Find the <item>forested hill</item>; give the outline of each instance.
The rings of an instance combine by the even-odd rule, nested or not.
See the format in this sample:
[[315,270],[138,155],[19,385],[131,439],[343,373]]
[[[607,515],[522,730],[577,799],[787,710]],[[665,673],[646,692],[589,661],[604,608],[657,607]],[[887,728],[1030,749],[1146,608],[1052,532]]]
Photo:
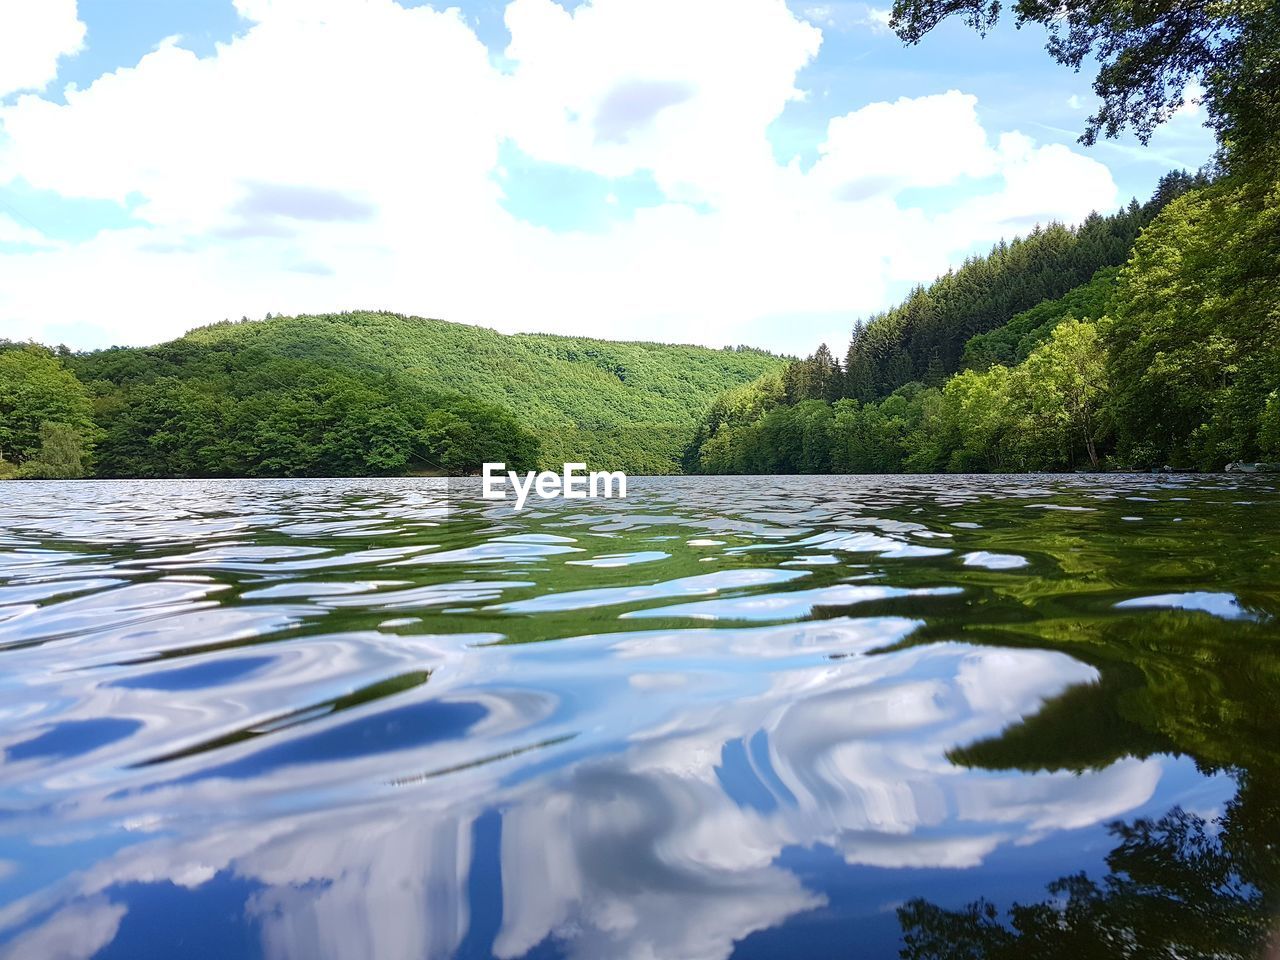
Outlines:
[[[1180,112],[1193,85],[1219,149],[1203,174],[1169,173],[1150,201],[1069,229],[1052,224],[913,291],[903,304],[855,326],[842,363],[825,344],[809,357],[716,399],[684,461],[687,469],[718,473],[1005,471],[1091,469],[1223,468],[1233,461],[1270,469],[1280,460],[1280,56],[1280,3],[1189,4],[1025,2],[1011,5],[1018,27],[1037,22],[1049,29],[1048,53],[1073,70],[1097,61],[1093,89],[1100,103],[1079,138],[1086,146],[1129,130],[1145,145],[1156,128]],[[981,33],[991,30],[1004,12],[996,1],[894,0],[889,28],[912,45],[956,14]]]
[[180,341],[211,348],[260,349],[274,356],[302,359],[350,372],[362,369],[394,372],[436,390],[458,394],[503,407],[539,437],[543,462],[557,466],[579,458],[637,473],[666,473],[678,469],[679,454],[716,393],[782,367],[786,361],[764,351],[745,347],[722,349],[643,342],[622,342],[542,334],[502,334],[484,327],[378,312],[361,312],[289,318],[279,317],[259,322],[221,323],[191,331]]
[[1090,279],[1100,269],[1123,265],[1140,233],[1169,202],[1204,180],[1181,171],[1166,175],[1145,205],[1135,201],[1107,217],[1094,213],[1074,228],[1055,223],[1035,228],[1029,235],[996,245],[986,256],[972,258],[927,286],[917,287],[902,304],[856,325],[843,361],[845,381],[840,395],[864,401],[880,398],[913,380],[935,385],[962,368],[965,345],[975,336],[1004,326],[1016,315],[1044,301],[1057,298]]
[[575,461],[637,473],[673,473],[712,397],[784,366],[785,360],[754,348],[723,349],[539,335],[504,335],[486,328],[386,313],[358,312],[217,323],[155,347],[110,349],[80,354],[0,342],[0,474],[129,476],[356,475],[427,471],[474,472],[484,460],[502,460],[521,468]]
[[[1083,468],[1144,469],[1164,467],[1216,470],[1233,461],[1280,461],[1280,166],[1243,165],[1207,184],[1188,177],[1166,178],[1158,212],[1144,227],[1119,268],[1105,264],[1077,285],[1006,318],[1008,310],[1045,290],[1045,278],[1071,277],[1048,267],[1076,262],[1085,271],[1096,261],[1078,259],[1086,231],[1063,232],[1054,244],[1046,231],[963,269],[916,294],[899,308],[858,329],[844,366],[826,349],[717,398],[686,457],[686,469],[713,473],[876,472],[1013,472]],[[963,318],[986,318],[965,342],[957,338],[976,327]],[[952,363],[963,368],[947,378]]]

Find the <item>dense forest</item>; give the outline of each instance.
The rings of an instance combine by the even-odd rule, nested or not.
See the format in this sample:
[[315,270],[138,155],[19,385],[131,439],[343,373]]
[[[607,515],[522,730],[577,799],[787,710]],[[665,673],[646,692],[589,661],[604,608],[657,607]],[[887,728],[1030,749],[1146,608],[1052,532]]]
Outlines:
[[30,344],[0,343],[0,475],[32,477],[313,476],[476,472],[484,461],[503,461],[515,470],[576,460],[637,473],[673,473],[711,396],[782,366],[783,361],[763,351],[624,343],[544,335],[503,335],[487,329],[380,312],[218,323],[159,346],[77,353]]
[[[1081,469],[1220,469],[1232,461],[1280,460],[1280,192],[1277,183],[1224,174],[1213,180],[1176,173],[1163,178],[1155,199],[1107,219],[1093,219],[1076,232],[1055,227],[1006,245],[913,293],[902,306],[856,326],[843,363],[825,345],[809,357],[724,394],[713,405],[686,457],[686,469],[712,473],[877,472],[992,472]],[[1116,268],[1111,247],[1083,242],[1089,236],[1124,237],[1127,225],[1149,219]],[[1063,290],[1076,271],[1091,270],[1087,280]],[[1027,301],[1046,288],[1056,293],[1026,308]]]
[[[1167,174],[1149,202],[1069,228],[1053,224],[994,250],[910,294],[901,305],[856,325],[842,360],[825,345],[808,357],[717,398],[685,457],[686,469],[714,473],[1005,471],[1087,469],[1220,469],[1233,461],[1280,460],[1280,60],[1280,6],[1239,0],[1211,4],[1075,3],[1064,5],[1021,0],[1009,7],[1019,26],[1037,22],[1049,31],[1048,54],[1067,67],[1097,66],[1093,87],[1100,105],[1080,138],[1086,145],[1131,129],[1143,143],[1198,90],[1220,149],[1205,172]],[[906,43],[916,43],[955,14],[981,33],[993,27],[1003,10],[996,0],[896,0],[890,25]]]
[[[1163,177],[1153,198],[1143,206],[1136,202],[1108,217],[1093,214],[1075,229],[1056,223],[1040,227],[1027,236],[998,244],[987,256],[971,258],[927,287],[917,287],[900,306],[855,325],[842,368],[845,381],[836,387],[840,395],[869,402],[913,381],[936,385],[963,366],[967,344],[976,336],[1005,326],[1016,316],[1043,302],[1059,298],[1092,278],[1101,269],[1124,264],[1140,232],[1169,201],[1199,181],[1181,172]],[[798,393],[805,398],[807,384],[800,382]],[[803,365],[792,372],[802,376]]]

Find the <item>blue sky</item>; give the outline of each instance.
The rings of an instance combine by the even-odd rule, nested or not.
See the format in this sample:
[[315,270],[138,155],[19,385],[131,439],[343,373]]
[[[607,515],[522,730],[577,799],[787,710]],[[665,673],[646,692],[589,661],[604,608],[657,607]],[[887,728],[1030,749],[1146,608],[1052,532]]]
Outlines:
[[463,3],[455,8],[401,0],[25,0],[0,12],[0,115],[0,257],[17,282],[0,294],[0,335],[65,341],[76,347],[152,342],[228,316],[372,307],[517,329],[710,343],[751,343],[796,353],[843,338],[855,318],[888,305],[909,287],[1036,219],[1078,220],[1088,210],[1146,197],[1166,169],[1202,165],[1214,147],[1194,108],[1175,118],[1144,148],[1130,138],[1085,149],[1075,141],[1093,104],[1089,75],[1056,66],[1043,50],[1043,30],[1004,25],[983,39],[955,21],[908,49],[885,26],[886,10],[860,2],[609,0],[556,5],[552,0]]

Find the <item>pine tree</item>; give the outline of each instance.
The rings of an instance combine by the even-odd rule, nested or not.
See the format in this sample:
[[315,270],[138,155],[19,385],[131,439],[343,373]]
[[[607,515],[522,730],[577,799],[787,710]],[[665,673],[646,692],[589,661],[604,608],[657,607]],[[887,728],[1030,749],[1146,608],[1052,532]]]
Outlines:
[[832,403],[841,397],[843,388],[843,371],[826,343],[822,343],[811,359],[817,393],[811,399],[822,399]]
[[1135,200],[1109,217],[1093,213],[1074,229],[1056,222],[1036,227],[1024,237],[998,242],[985,257],[968,257],[959,269],[947,272],[928,287],[915,287],[901,304],[857,326],[846,354],[844,395],[864,402],[888,395],[905,384],[923,379],[934,383],[960,370],[966,344],[974,337],[1003,326],[1016,315],[1062,295],[1091,279],[1100,268],[1121,265],[1126,259],[1139,233],[1167,203],[1204,179],[1177,170],[1162,179],[1151,200],[1141,205]]

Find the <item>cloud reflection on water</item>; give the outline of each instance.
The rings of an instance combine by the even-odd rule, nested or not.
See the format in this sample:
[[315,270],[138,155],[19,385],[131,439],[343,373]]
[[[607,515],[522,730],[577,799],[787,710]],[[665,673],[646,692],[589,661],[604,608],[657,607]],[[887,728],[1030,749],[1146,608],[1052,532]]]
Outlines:
[[[76,878],[57,898],[79,904],[110,899],[129,884],[171,882],[197,891],[215,875],[228,871],[260,888],[243,907],[271,957],[447,957],[468,932],[468,880],[476,822],[489,811],[499,811],[502,919],[493,947],[496,956],[518,957],[549,937],[564,938],[571,955],[727,957],[735,941],[825,901],[775,861],[787,846],[826,844],[852,865],[964,868],[977,864],[999,844],[1028,841],[1049,830],[1101,822],[1146,802],[1160,777],[1161,760],[1125,761],[1097,773],[991,776],[955,768],[944,755],[956,743],[990,736],[1072,684],[1093,681],[1095,671],[1059,653],[942,644],[867,657],[865,650],[906,637],[917,624],[889,618],[705,631],[685,648],[679,632],[616,634],[585,642],[594,655],[624,661],[592,699],[562,722],[595,732],[593,744],[573,744],[586,758],[541,769],[535,752],[517,763],[466,770],[434,783],[349,797],[343,807],[254,819],[192,836],[182,822],[158,825],[165,837],[132,846]],[[366,779],[387,764],[364,755],[260,769],[251,787],[266,808],[319,784]],[[244,795],[239,782],[211,770],[211,778],[163,786],[164,808],[220,810]],[[536,649],[488,648],[472,679],[520,674],[532,688],[565,664],[540,667]],[[728,700],[722,694],[740,687],[715,676],[712,663],[758,653],[784,660],[755,693]],[[140,817],[155,797],[82,790],[66,820]],[[659,669],[689,678],[677,688],[649,687],[623,735],[607,710],[630,676]],[[447,699],[493,706],[492,693],[470,692],[464,679],[447,687]],[[825,650],[847,654],[823,667],[786,661]],[[732,744],[750,743],[738,770],[725,775],[725,752]],[[746,803],[745,779],[769,802]],[[395,759],[396,767],[418,764],[411,747]]]
[[[89,957],[155,925],[158,896],[193,897],[203,928],[233,927],[268,958],[444,958],[459,952],[515,958],[538,948],[580,957],[727,957],[744,937],[831,906],[831,891],[788,864],[794,849],[830,851],[848,869],[978,871],[1001,852],[1092,827],[1150,805],[1171,774],[1196,777],[1189,760],[1127,756],[1086,770],[978,771],[948,758],[955,748],[999,736],[1053,699],[1101,676],[1096,668],[1069,654],[1014,642],[963,642],[970,605],[1008,604],[1015,625],[1028,621],[1019,579],[1081,553],[1074,543],[1058,559],[1007,541],[996,516],[981,525],[953,518],[981,513],[985,498],[1008,498],[1038,523],[1094,523],[1070,512],[1023,510],[1022,503],[1092,497],[1093,489],[1001,480],[996,491],[945,479],[932,485],[822,487],[823,481],[743,481],[742,495],[725,500],[686,481],[637,482],[634,501],[516,513],[442,501],[442,489],[420,481],[306,484],[85,485],[67,503],[33,496],[0,537],[0,857],[15,864],[0,908],[0,955]],[[1152,613],[1106,593],[1091,609],[1119,619]],[[953,529],[945,550],[911,542],[941,534],[931,523]]]

